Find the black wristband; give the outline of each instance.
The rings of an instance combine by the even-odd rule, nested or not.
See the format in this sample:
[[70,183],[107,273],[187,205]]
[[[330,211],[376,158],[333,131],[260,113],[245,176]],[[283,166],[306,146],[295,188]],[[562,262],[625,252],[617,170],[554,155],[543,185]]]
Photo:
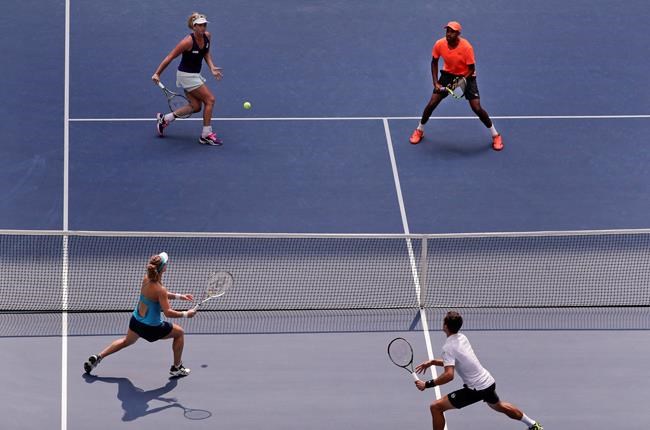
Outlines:
[[431,388],[435,386],[436,385],[434,381],[434,379],[432,379],[425,382],[425,388]]

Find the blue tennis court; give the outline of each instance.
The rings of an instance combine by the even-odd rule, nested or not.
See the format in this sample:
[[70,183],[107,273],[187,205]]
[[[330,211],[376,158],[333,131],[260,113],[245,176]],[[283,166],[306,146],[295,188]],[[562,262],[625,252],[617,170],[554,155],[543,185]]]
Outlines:
[[[649,335],[648,247],[649,175],[650,89],[645,85],[650,51],[645,36],[650,9],[644,1],[630,0],[622,7],[610,1],[453,3],[375,1],[179,2],[156,5],[126,1],[31,0],[4,5],[1,30],[6,102],[2,107],[0,174],[0,283],[4,297],[0,299],[0,363],[8,370],[0,411],[11,429],[154,428],[180,425],[195,428],[431,428],[430,402],[462,386],[459,379],[420,394],[407,374],[389,363],[385,347],[393,337],[404,336],[414,346],[416,362],[438,357],[445,338],[440,328],[447,309],[461,309],[466,318],[465,330],[483,364],[497,379],[499,395],[541,422],[546,430],[571,427],[642,429],[649,416],[641,403],[650,393],[643,375]],[[130,298],[150,254],[165,250],[173,257],[167,280],[172,287],[201,289],[205,270],[220,265],[234,270],[237,286],[217,307],[181,323],[187,331],[184,359],[193,374],[181,380],[167,379],[171,342],[139,342],[103,362],[92,377],[83,375],[82,362],[126,331]],[[223,81],[202,70],[216,99],[212,126],[225,143],[221,148],[199,145],[200,115],[170,124],[162,138],[155,131],[155,113],[167,111],[165,99],[150,78],[162,59],[188,31],[185,20],[194,9],[208,15],[214,63],[223,68]],[[481,102],[504,138],[505,150],[493,152],[489,133],[463,100],[445,100],[435,111],[418,146],[408,142],[431,92],[430,49],[449,20],[458,20],[475,50]],[[484,430],[526,427],[481,405],[446,413],[448,430],[480,425]],[[174,91],[177,60],[161,76],[163,82]]]

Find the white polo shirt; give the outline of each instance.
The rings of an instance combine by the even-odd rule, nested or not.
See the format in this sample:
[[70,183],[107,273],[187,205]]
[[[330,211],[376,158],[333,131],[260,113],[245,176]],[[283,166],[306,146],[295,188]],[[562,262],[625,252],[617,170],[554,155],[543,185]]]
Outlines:
[[456,333],[448,337],[442,349],[442,359],[445,366],[454,366],[456,372],[467,386],[472,389],[481,390],[487,388],[495,382],[492,376],[481,364],[475,354],[469,341],[465,335],[460,333]]

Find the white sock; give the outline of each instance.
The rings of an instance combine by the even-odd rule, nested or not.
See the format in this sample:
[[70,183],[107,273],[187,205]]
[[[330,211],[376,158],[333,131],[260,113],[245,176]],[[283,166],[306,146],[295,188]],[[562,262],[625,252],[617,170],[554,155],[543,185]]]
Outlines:
[[172,113],[168,113],[164,115],[164,118],[165,122],[169,123],[175,120],[176,118],[174,114]]
[[490,126],[490,131],[492,135],[492,137],[497,136],[499,134],[493,124],[491,128]]
[[211,132],[212,134],[212,127],[210,126],[203,126],[202,133],[201,137],[202,136],[204,138],[210,134]]
[[522,415],[521,421],[528,427],[529,427],[535,424],[536,421],[535,421],[530,418],[525,414]]
[[423,131],[424,129],[424,125],[420,123],[419,123],[417,127],[417,130]]

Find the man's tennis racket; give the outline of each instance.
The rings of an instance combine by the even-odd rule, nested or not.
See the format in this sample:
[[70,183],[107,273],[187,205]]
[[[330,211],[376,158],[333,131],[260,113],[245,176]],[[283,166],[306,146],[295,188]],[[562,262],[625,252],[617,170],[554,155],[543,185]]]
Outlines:
[[459,99],[464,97],[465,91],[467,85],[467,81],[465,77],[458,76],[447,86],[442,89],[447,91],[453,98]]
[[211,274],[207,282],[206,297],[193,308],[197,309],[208,301],[223,295],[234,285],[234,279],[232,274],[226,271],[219,271]]
[[388,346],[388,354],[391,361],[396,365],[410,372],[415,382],[420,379],[414,371],[413,364],[413,350],[409,342],[400,337],[401,338],[396,338],[391,341]]
[[158,81],[158,86],[160,87],[168,101],[168,104],[171,112],[173,112],[177,118],[187,118],[191,116],[193,112],[193,110],[188,99],[184,96],[180,94],[171,91],[166,88],[162,83],[163,82]]

